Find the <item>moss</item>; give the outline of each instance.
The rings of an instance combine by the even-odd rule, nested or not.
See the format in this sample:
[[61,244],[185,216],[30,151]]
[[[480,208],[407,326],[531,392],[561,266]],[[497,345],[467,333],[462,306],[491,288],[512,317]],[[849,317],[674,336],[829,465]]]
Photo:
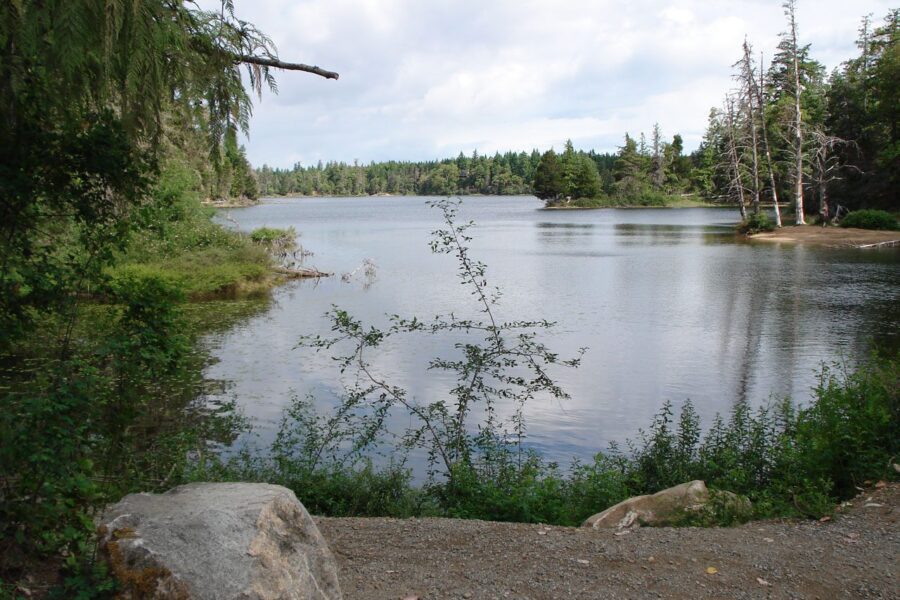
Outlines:
[[190,596],[186,586],[174,578],[171,571],[162,566],[152,566],[138,567],[129,563],[123,553],[118,540],[136,537],[134,530],[130,528],[121,528],[113,531],[110,537],[115,538],[105,543],[101,549],[112,574],[118,585],[117,598],[127,598],[131,600],[148,600],[163,597],[173,600],[189,600]]

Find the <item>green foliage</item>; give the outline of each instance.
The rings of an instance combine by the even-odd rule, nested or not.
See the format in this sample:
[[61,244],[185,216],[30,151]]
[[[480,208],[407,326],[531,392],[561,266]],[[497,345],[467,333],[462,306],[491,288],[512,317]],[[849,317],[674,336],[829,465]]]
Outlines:
[[350,196],[383,194],[452,196],[469,194],[506,195],[527,194],[531,192],[531,181],[542,156],[537,151],[529,152],[509,152],[492,156],[483,156],[473,153],[471,157],[460,154],[458,158],[424,162],[388,161],[366,165],[331,162],[308,166],[297,164],[291,169],[273,169],[265,165],[255,171],[259,192],[264,195],[285,195],[289,194]]
[[[179,301],[192,286],[172,275],[172,266],[197,273],[197,258],[224,264],[245,252],[241,275],[268,264],[265,253],[234,234],[223,233],[199,210],[197,193],[210,183],[196,167],[197,157],[220,164],[223,144],[232,170],[250,170],[233,142],[235,130],[249,122],[250,99],[236,64],[240,56],[274,56],[270,41],[250,24],[236,19],[228,1],[221,11],[203,11],[183,1],[97,2],[90,0],[25,1],[0,4],[0,373],[0,570],[4,579],[26,568],[28,561],[62,562],[67,576],[56,597],[91,597],[109,592],[108,580],[93,567],[93,514],[96,507],[129,491],[167,485],[183,476],[189,450],[200,451],[214,431],[205,424],[216,419],[215,410],[192,410],[203,359],[190,351],[193,340],[183,335]],[[258,93],[263,81],[273,84],[265,67],[253,67],[248,80]],[[235,180],[231,187],[246,193],[249,183]],[[169,136],[168,123],[177,123],[183,133]],[[103,299],[108,305],[86,304]]]
[[603,195],[592,198],[581,198],[566,202],[565,207],[588,208],[674,208],[701,207],[713,207],[717,205],[708,201],[689,196],[673,196],[650,190],[646,190],[640,197],[609,196]]
[[807,477],[828,481],[837,495],[844,498],[854,495],[857,487],[865,480],[883,478],[888,475],[891,461],[900,451],[900,372],[898,360],[873,359],[872,363],[851,373],[835,373],[830,369],[824,368],[816,392],[816,402],[799,413],[796,432],[797,445],[804,451],[803,466]]
[[866,229],[883,230],[900,230],[900,222],[891,214],[885,211],[879,210],[865,209],[851,212],[840,220],[840,226],[850,228],[850,227]]
[[412,487],[410,473],[400,465],[393,464],[378,470],[359,450],[371,442],[378,425],[348,408],[326,418],[316,413],[310,400],[295,397],[285,411],[275,440],[266,454],[247,447],[226,461],[215,461],[198,467],[191,477],[200,480],[212,479],[268,482],[286,486],[294,491],[307,509],[316,514],[350,516],[389,516],[402,517],[426,514],[428,497]]
[[73,305],[73,293],[83,293],[105,265],[111,263],[113,250],[123,245],[129,232],[129,223],[119,218],[123,204],[135,203],[145,189],[144,156],[130,145],[121,125],[109,111],[88,117],[77,126],[41,130],[33,123],[19,131],[0,130],[0,190],[3,196],[0,223],[0,251],[3,257],[0,273],[0,347],[6,347],[32,327],[42,312],[67,310]]
[[[133,232],[123,252],[117,256],[116,263],[105,270],[112,280],[131,277],[158,278],[178,288],[187,297],[193,299],[236,295],[240,292],[265,288],[265,282],[271,271],[272,256],[277,244],[258,244],[236,232],[227,230],[211,220],[214,211],[201,206],[199,196],[203,184],[200,176],[184,158],[173,150],[152,191],[151,200],[140,208],[137,230]],[[281,240],[274,233],[272,240]]]
[[601,181],[594,162],[587,156],[582,154],[577,157],[573,171],[569,181],[569,195],[573,198],[593,198],[598,196],[602,193]]
[[767,232],[774,231],[775,226],[769,218],[767,214],[762,212],[754,214],[749,214],[745,220],[738,224],[736,228],[738,232],[745,234],[752,234],[762,232]]
[[827,93],[827,125],[832,134],[855,142],[854,146],[841,149],[838,156],[845,167],[842,172],[843,178],[833,184],[832,196],[840,203],[851,208],[883,208],[896,211],[900,204],[897,192],[900,174],[900,130],[897,126],[900,99],[900,43],[900,9],[889,9],[881,26],[873,27],[870,17],[864,17],[857,43],[860,55],[843,64],[833,75]]
[[246,449],[241,455],[195,475],[202,479],[271,481],[291,488],[314,513],[335,516],[442,516],[578,526],[587,517],[634,495],[653,493],[696,478],[706,481],[711,490],[711,502],[701,510],[684,513],[674,524],[691,526],[734,525],[753,517],[819,517],[832,513],[838,501],[854,496],[864,481],[895,477],[890,464],[900,452],[900,401],[898,394],[898,359],[873,359],[850,374],[839,374],[825,367],[812,404],[798,409],[788,401],[754,410],[745,402],[736,402],[727,418],[716,417],[704,434],[697,413],[688,400],[677,414],[671,403],[664,403],[648,430],[629,443],[627,454],[614,447],[585,464],[576,460],[566,470],[505,438],[481,439],[470,458],[452,463],[450,472],[419,487],[412,484],[409,473],[396,463],[377,470],[362,454],[377,438],[380,417],[359,404],[326,417],[315,413],[310,400],[296,401],[287,409],[275,442],[265,456]]
[[283,229],[266,227],[262,227],[254,230],[250,235],[250,239],[257,244],[268,245],[273,245],[282,243],[287,240],[293,241],[296,237],[296,232],[293,228]]
[[[28,551],[51,555],[64,551],[74,557],[82,557],[91,540],[93,507],[111,492],[109,484],[99,484],[97,474],[118,472],[120,482],[132,476],[153,477],[151,465],[162,458],[155,447],[146,447],[138,426],[147,416],[148,400],[160,392],[161,385],[178,370],[186,348],[184,340],[177,332],[178,324],[174,306],[175,292],[160,280],[120,280],[110,294],[122,304],[107,317],[106,335],[98,335],[94,344],[63,358],[41,355],[30,361],[39,366],[32,370],[20,370],[4,395],[5,409],[0,417],[0,436],[3,440],[0,461],[3,465],[2,536]],[[133,472],[127,463],[134,461]]]
[[[757,516],[780,515],[821,516],[832,511],[835,501],[853,496],[862,481],[890,477],[890,461],[900,450],[900,402],[897,391],[898,360],[875,359],[852,373],[840,376],[825,367],[813,402],[807,407],[797,409],[788,402],[753,412],[745,402],[737,402],[727,422],[718,417],[700,442],[692,410],[686,406],[677,432],[672,430],[672,409],[665,405],[657,417],[649,435],[643,435],[633,451],[629,472],[632,488],[649,492],[684,480],[703,479],[711,486],[745,495],[754,501]],[[678,445],[679,438],[689,442]]]
[[91,544],[86,544],[71,556],[72,560],[68,560],[62,571],[62,582],[50,589],[47,596],[48,600],[67,600],[71,599],[86,600],[113,598],[118,585],[109,573],[105,564],[101,562],[87,562],[79,561],[77,557],[90,556],[95,551]]
[[60,564],[65,579],[56,597],[90,597],[89,590],[99,593],[108,588],[108,580],[93,562],[95,509],[130,492],[165,489],[182,481],[195,470],[189,457],[206,455],[211,440],[228,443],[241,424],[232,407],[195,404],[203,385],[202,372],[207,356],[194,350],[201,328],[185,320],[181,306],[182,291],[166,279],[139,272],[128,272],[110,281],[103,293],[109,304],[84,306],[73,324],[60,320],[71,340],[68,356],[59,359],[54,323],[39,327],[31,344],[20,343],[13,354],[2,356],[2,400],[4,409],[0,414],[0,557],[0,576],[15,577],[33,561]]
[[564,194],[564,190],[561,170],[555,153],[551,148],[543,155],[534,175],[534,180],[532,185],[535,195],[539,198],[546,201],[555,201]]

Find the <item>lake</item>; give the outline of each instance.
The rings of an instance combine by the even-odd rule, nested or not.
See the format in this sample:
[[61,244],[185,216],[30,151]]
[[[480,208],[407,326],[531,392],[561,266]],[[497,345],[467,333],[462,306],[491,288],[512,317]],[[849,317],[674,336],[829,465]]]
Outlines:
[[[823,361],[850,366],[877,346],[900,345],[900,253],[896,249],[844,250],[747,242],[733,233],[737,209],[664,209],[540,210],[542,203],[534,197],[467,197],[460,210],[461,218],[474,220],[472,256],[488,265],[488,282],[504,292],[495,313],[501,320],[548,319],[557,323],[542,339],[565,357],[588,346],[580,369],[553,372],[572,398],[563,401],[539,399],[526,406],[529,446],[565,464],[574,456],[586,458],[614,441],[620,443],[648,426],[665,399],[677,407],[690,398],[707,426],[715,412],[726,412],[739,397],[758,405],[789,395],[800,403],[809,399]],[[472,298],[458,283],[454,258],[429,252],[430,232],[442,225],[441,214],[420,197],[370,198],[266,199],[258,206],[221,212],[246,232],[261,226],[294,227],[304,248],[314,253],[304,264],[335,273],[333,278],[292,282],[277,289],[270,307],[230,330],[206,339],[217,362],[207,369],[206,376],[228,382],[221,396],[233,399],[254,422],[260,444],[267,444],[291,395],[311,396],[323,411],[337,404],[346,382],[328,355],[295,346],[302,335],[329,334],[330,322],[323,316],[334,304],[366,322],[384,326],[386,313],[429,318],[440,313],[473,314]],[[428,358],[452,353],[452,340],[419,336],[387,348],[372,363],[383,376],[422,400],[440,397],[453,383],[426,369]],[[368,281],[359,270],[347,283],[339,275],[355,271],[366,258],[376,263],[376,276]]]

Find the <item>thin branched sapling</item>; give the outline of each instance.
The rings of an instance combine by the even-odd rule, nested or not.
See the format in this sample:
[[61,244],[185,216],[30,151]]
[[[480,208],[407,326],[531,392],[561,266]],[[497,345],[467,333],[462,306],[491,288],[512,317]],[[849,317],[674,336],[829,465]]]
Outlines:
[[[342,371],[355,374],[355,383],[346,390],[340,411],[365,407],[369,414],[366,444],[375,443],[371,423],[376,422],[383,428],[391,411],[397,407],[409,414],[411,426],[398,436],[398,449],[406,452],[418,448],[427,452],[430,477],[453,478],[454,471],[460,466],[489,468],[492,457],[513,452],[521,459],[526,428],[524,410],[526,404],[539,398],[562,400],[569,396],[549,373],[554,365],[577,368],[585,349],[580,349],[573,358],[563,359],[540,340],[539,334],[555,325],[547,320],[501,320],[496,312],[501,292],[488,284],[485,265],[471,257],[468,231],[474,223],[457,221],[459,201],[443,199],[429,203],[441,212],[445,227],[432,232],[431,252],[455,256],[459,283],[469,291],[477,308],[476,318],[460,318],[452,313],[425,320],[414,317],[388,316],[388,325],[384,329],[365,324],[340,308],[334,306],[328,314],[334,335],[330,337],[304,337],[299,344],[319,350],[341,349],[334,357]],[[450,374],[456,384],[439,398],[418,399],[405,388],[390,383],[372,364],[370,357],[389,342],[409,334],[429,334],[456,340],[453,357],[438,357],[429,361],[428,370]],[[498,414],[501,403],[510,416],[502,419]]]

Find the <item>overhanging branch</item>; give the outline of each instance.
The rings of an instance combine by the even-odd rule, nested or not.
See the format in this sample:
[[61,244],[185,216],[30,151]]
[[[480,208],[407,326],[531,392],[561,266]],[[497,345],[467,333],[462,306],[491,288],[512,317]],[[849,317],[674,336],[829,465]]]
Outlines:
[[317,66],[312,66],[304,64],[284,62],[282,60],[246,55],[240,55],[235,58],[240,62],[287,70],[307,72],[321,76],[327,79],[332,79],[337,80],[340,76],[336,72],[324,70]]

